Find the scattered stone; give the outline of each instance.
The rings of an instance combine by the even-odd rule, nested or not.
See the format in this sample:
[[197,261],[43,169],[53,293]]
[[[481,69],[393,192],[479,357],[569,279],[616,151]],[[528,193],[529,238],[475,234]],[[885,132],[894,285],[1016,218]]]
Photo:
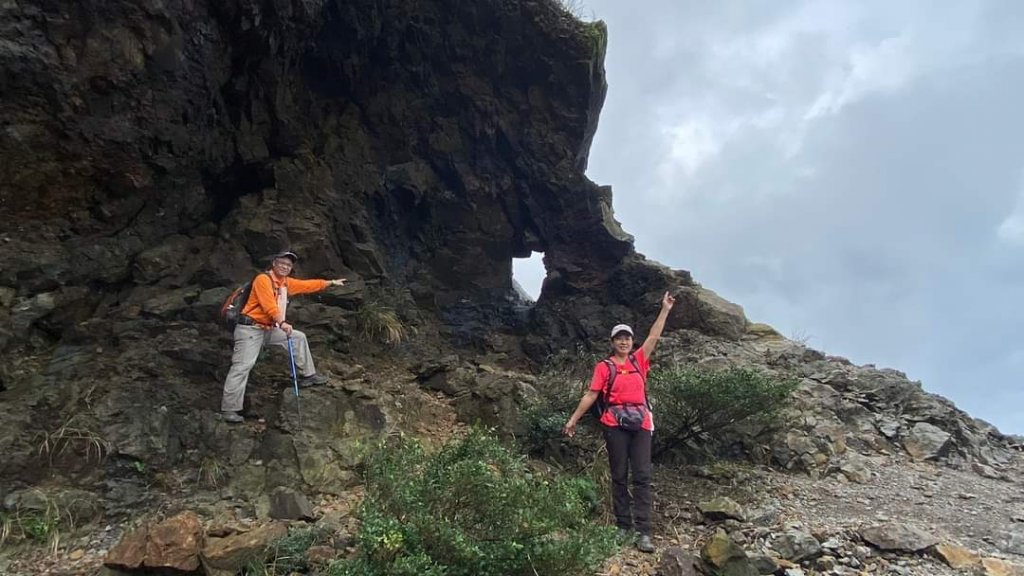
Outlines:
[[698,558],[685,550],[677,546],[673,546],[668,548],[664,551],[656,572],[657,576],[700,576],[700,562]]
[[724,497],[718,497],[708,501],[699,503],[698,508],[705,519],[712,521],[722,521],[731,519],[736,520],[743,521],[746,516],[741,506],[730,498]]
[[839,470],[842,475],[849,481],[861,484],[865,484],[870,482],[872,478],[872,473],[868,466],[865,458],[850,454],[840,463]]
[[935,555],[947,565],[955,569],[961,569],[968,568],[979,565],[981,560],[980,556],[963,547],[947,543],[941,543],[934,548]]
[[1024,532],[1015,532],[1004,532],[995,540],[994,544],[1003,552],[1021,555],[1024,555]]
[[1003,479],[1003,475],[999,473],[996,469],[988,465],[977,462],[972,462],[972,470],[977,474],[983,477],[993,479]]
[[889,523],[860,530],[860,535],[863,540],[880,550],[889,551],[916,552],[937,544],[939,539],[927,533],[911,526],[901,524]]
[[842,542],[838,538],[834,537],[831,537],[820,543],[822,548],[828,550],[839,550],[842,546]]
[[771,545],[773,549],[777,551],[782,558],[790,561],[797,562],[815,557],[821,554],[821,547],[817,539],[805,532],[797,530],[790,530],[778,536],[773,540]]
[[713,567],[715,572],[721,576],[758,576],[758,571],[747,556],[744,550],[729,538],[723,530],[718,530],[701,551],[701,558]]
[[107,567],[118,569],[135,569],[144,568],[156,570],[176,570],[184,572],[192,572],[198,569],[200,565],[198,555],[200,543],[202,539],[202,528],[198,517],[194,512],[187,511],[156,524],[147,524],[124,537],[109,553],[104,562]]
[[775,558],[774,560],[778,563],[779,567],[783,569],[792,568],[798,568],[800,564],[781,558]]
[[876,427],[883,436],[890,439],[895,439],[898,435],[901,427],[900,422],[896,419],[888,416],[878,415],[877,420]]
[[293,489],[287,487],[279,486],[273,490],[270,496],[270,517],[274,519],[285,520],[315,520],[312,506],[306,497]]
[[1024,572],[1022,567],[997,558],[984,558],[981,561],[984,572],[984,576],[1021,576]]
[[759,574],[763,575],[774,574],[782,568],[776,558],[766,555],[757,555],[750,558],[751,563],[755,568]]
[[835,557],[829,556],[823,556],[816,559],[815,563],[816,569],[822,572],[827,572],[835,568],[837,563]]

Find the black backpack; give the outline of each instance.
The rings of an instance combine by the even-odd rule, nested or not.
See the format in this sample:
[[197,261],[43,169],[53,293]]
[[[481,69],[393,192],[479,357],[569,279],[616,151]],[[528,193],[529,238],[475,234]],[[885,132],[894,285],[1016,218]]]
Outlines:
[[218,317],[219,322],[226,330],[233,331],[235,327],[242,315],[242,311],[249,299],[255,278],[237,287],[228,297],[222,305]]
[[[610,356],[601,361],[609,367],[609,378],[604,388],[599,395],[597,399],[587,411],[595,418],[600,419],[608,407],[608,400],[618,371],[614,362]],[[630,362],[636,371],[641,377],[644,382],[646,388],[646,380],[634,354],[630,353],[628,357]],[[645,399],[646,397],[646,389],[645,390]]]

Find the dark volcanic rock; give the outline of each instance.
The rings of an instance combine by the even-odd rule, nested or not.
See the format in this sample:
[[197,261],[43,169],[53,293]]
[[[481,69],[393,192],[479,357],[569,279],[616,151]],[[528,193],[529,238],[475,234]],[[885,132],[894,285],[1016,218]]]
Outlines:
[[[212,408],[231,353],[227,336],[211,322],[228,289],[252,277],[270,254],[286,247],[299,253],[298,277],[347,277],[352,287],[294,301],[289,313],[309,334],[319,360],[331,349],[344,355],[381,354],[359,314],[366,302],[385,302],[429,349],[495,355],[496,360],[519,366],[581,341],[601,342],[613,322],[649,323],[663,290],[677,290],[682,302],[669,324],[739,339],[746,323],[742,310],[694,284],[689,275],[645,260],[613,217],[610,188],[597,186],[582,175],[605,94],[603,23],[581,24],[550,0],[417,3],[325,0],[268,3],[255,0],[138,2],[19,2],[0,5],[0,72],[5,89],[0,114],[0,206],[6,215],[0,226],[0,353],[55,370],[2,374],[2,388],[26,391],[0,409],[0,420],[18,428],[1,436],[21,439],[21,422],[50,422],[53,410],[101,412],[97,426],[110,434],[113,452],[170,463],[197,448],[195,410]],[[549,275],[536,305],[517,296],[511,276],[512,259],[543,251]],[[19,439],[0,469],[0,478],[24,468],[32,447]],[[480,399],[516,391],[485,380]],[[426,381],[427,387],[462,393],[448,382]]]

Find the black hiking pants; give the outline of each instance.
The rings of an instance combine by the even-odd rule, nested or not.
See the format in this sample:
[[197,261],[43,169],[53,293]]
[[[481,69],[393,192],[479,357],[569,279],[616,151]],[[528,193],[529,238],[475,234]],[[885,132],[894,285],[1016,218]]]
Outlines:
[[[616,427],[604,426],[604,434],[609,460],[612,484],[613,507],[618,527],[624,529],[635,529],[641,534],[650,535],[652,499],[651,492],[651,456],[652,432],[646,430],[626,431]],[[632,472],[632,492],[629,488],[629,472]]]

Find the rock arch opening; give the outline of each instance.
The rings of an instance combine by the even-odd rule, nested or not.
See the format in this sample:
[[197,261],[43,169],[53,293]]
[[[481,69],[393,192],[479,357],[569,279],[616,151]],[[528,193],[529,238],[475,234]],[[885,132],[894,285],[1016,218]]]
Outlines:
[[512,267],[513,290],[517,292],[522,298],[532,303],[539,299],[544,281],[547,273],[543,260],[544,254],[540,252],[532,252],[530,256],[523,258],[513,258]]

